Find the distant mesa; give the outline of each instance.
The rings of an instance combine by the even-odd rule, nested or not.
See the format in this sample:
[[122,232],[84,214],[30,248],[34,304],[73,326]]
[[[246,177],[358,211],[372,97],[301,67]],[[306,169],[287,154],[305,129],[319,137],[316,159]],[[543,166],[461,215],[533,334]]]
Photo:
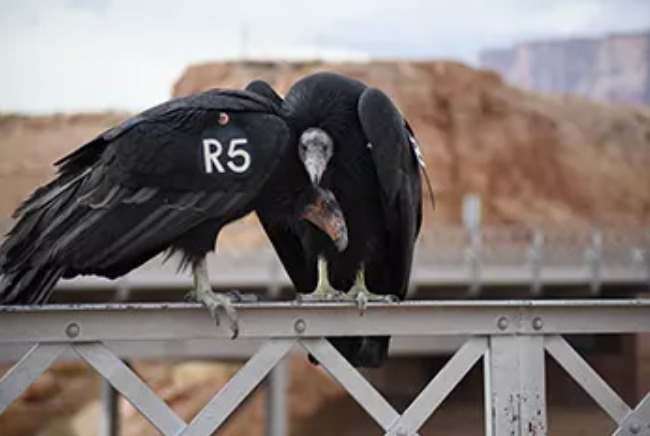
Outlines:
[[574,38],[555,40],[525,42],[510,48],[488,49],[481,52],[479,58],[481,66],[498,72],[509,82],[523,88],[549,94],[573,94],[587,97],[597,100],[632,105],[650,105],[650,31],[638,33],[615,34],[600,38]]

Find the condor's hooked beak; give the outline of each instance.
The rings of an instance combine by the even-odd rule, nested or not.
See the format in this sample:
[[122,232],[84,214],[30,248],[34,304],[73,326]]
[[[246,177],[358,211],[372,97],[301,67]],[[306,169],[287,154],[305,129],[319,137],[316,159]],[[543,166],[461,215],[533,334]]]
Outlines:
[[319,187],[315,187],[316,193],[316,199],[305,208],[302,217],[312,223],[329,236],[340,253],[347,248],[348,242],[348,237],[347,226],[341,209],[334,195],[329,191]]
[[310,179],[313,185],[317,185],[319,184],[326,167],[326,163],[324,159],[317,155],[315,156],[309,156],[305,158],[304,164]]

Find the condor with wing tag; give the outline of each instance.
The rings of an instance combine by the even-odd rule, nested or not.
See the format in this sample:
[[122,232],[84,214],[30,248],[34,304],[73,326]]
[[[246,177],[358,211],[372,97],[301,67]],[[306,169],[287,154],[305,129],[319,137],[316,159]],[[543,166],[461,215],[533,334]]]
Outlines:
[[[103,133],[56,163],[59,173],[55,179],[35,191],[14,214],[17,222],[0,248],[0,304],[32,304],[46,301],[58,279],[84,274],[93,274],[114,278],[125,274],[165,250],[180,251],[184,263],[193,266],[196,299],[206,305],[214,316],[217,307],[229,308],[227,301],[211,293],[205,257],[214,247],[217,236],[223,226],[261,207],[280,224],[290,226],[319,204],[333,219],[342,220],[342,214],[332,196],[312,186],[305,174],[301,173],[298,160],[290,146],[291,130],[280,107],[272,100],[250,92],[227,90],[212,90],[170,101],[150,109]],[[326,220],[323,213],[315,219],[332,238],[345,240],[344,227]],[[298,175],[282,190],[277,186],[290,173]]]

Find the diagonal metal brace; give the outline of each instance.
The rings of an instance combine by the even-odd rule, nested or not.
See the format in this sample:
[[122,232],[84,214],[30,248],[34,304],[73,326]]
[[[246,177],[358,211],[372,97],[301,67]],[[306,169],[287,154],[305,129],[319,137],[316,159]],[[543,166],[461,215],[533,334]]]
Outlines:
[[553,357],[571,376],[608,414],[619,426],[631,411],[629,407],[618,395],[561,336],[556,335],[546,337],[545,342],[546,349]]
[[300,344],[317,359],[320,363],[348,392],[384,430],[387,430],[401,417],[388,402],[326,339],[300,339]]
[[426,421],[434,412],[473,366],[484,354],[488,346],[488,341],[486,337],[475,337],[468,340],[453,356],[428,384],[404,412],[398,421],[394,423],[385,436],[398,436],[406,434],[413,434],[422,427]]
[[153,425],[164,435],[176,435],[187,425],[163,400],[159,398],[149,386],[144,382],[121,360],[111,350],[101,343],[76,343],[71,346],[75,351],[96,370],[139,411]]
[[192,435],[200,436],[212,434],[220,427],[239,405],[280,361],[285,357],[295,343],[295,340],[271,340],[261,347],[256,353],[217,394],[191,422],[181,434],[185,436]]
[[68,346],[66,343],[52,343],[48,344],[36,344],[4,375],[0,381],[0,414],[32,384],[36,379],[42,375],[61,354],[65,351]]

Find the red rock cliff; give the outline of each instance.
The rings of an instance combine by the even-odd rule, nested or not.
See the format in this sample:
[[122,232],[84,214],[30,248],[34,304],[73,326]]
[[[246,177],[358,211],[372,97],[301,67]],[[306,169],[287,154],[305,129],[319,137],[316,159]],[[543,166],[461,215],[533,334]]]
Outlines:
[[487,223],[631,223],[650,223],[650,112],[595,103],[575,98],[553,98],[523,91],[507,85],[494,73],[472,69],[459,64],[438,62],[382,62],[333,64],[311,63],[236,62],[203,64],[190,67],[177,82],[173,91],[174,96],[186,95],[214,87],[242,87],[255,78],[266,79],[281,93],[302,76],[320,70],[339,71],[382,88],[395,100],[413,126],[424,150],[438,199],[438,209],[429,221],[435,223],[459,222],[462,195],[473,192],[480,194],[484,202],[484,218]]

